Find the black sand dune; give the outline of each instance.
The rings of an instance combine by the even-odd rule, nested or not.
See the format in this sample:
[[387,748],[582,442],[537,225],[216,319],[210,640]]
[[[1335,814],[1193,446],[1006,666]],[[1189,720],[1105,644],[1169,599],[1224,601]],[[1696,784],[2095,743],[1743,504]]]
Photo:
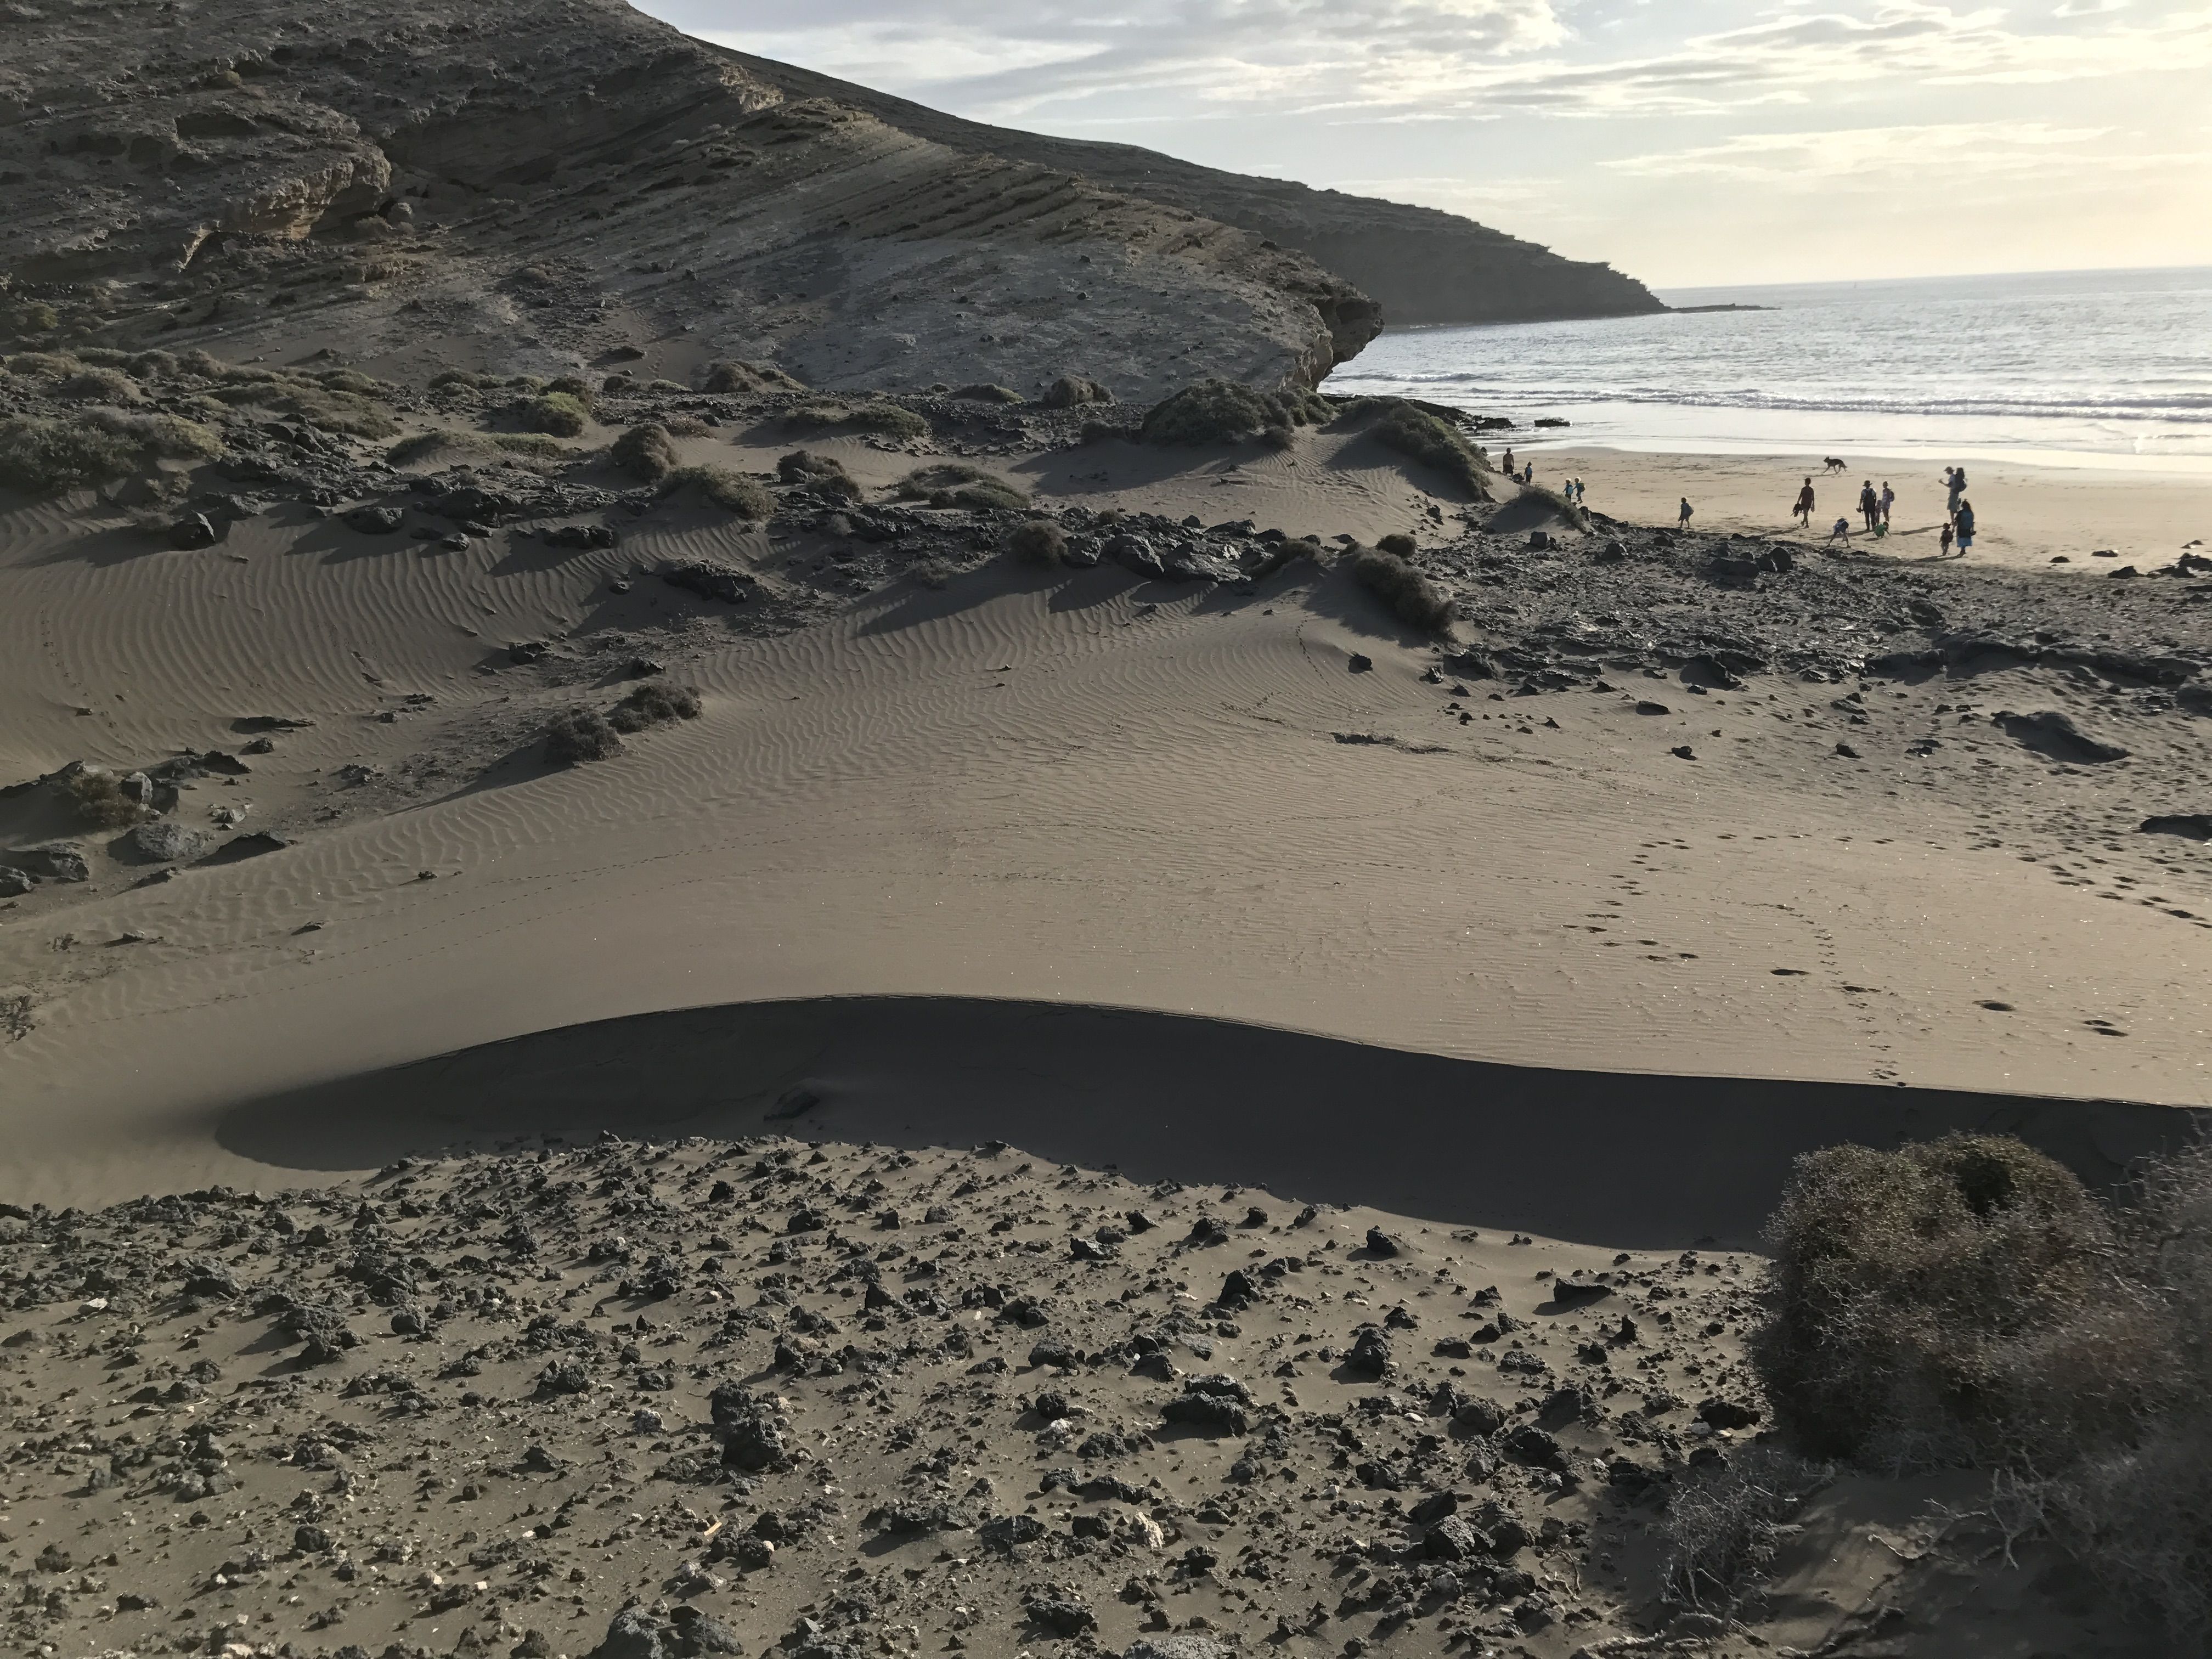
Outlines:
[[921,1146],[1004,1139],[1049,1158],[1120,1169],[1132,1178],[1265,1186],[1290,1196],[1632,1248],[1753,1244],[1795,1156],[1841,1140],[1881,1146],[1959,1129],[2014,1133],[2100,1183],[2118,1180],[2130,1160],[2186,1136],[2199,1117],[2168,1108],[1854,1085],[1547,1070],[1458,1060],[1224,1021],[1110,1008],[965,999],[881,997],[823,999],[690,1009],[557,1029],[260,1100],[226,1116],[217,1133],[229,1151],[283,1167],[360,1169],[412,1152],[524,1133],[734,1136],[769,1130],[814,1139]]

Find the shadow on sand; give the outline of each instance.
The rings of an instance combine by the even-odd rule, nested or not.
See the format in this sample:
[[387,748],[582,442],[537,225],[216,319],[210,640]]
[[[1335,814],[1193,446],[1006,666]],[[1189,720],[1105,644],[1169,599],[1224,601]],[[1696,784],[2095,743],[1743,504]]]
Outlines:
[[1135,1179],[1264,1186],[1287,1198],[1370,1206],[1425,1218],[1637,1248],[1753,1245],[1796,1155],[1840,1140],[1881,1146],[1958,1129],[2012,1132],[2049,1151],[2099,1184],[2118,1180],[2130,1160],[2189,1137],[2199,1115],[2164,1108],[1856,1085],[1555,1071],[1463,1060],[1232,1022],[1122,1009],[957,998],[850,997],[728,1006],[648,1014],[545,1031],[266,1098],[231,1111],[217,1127],[225,1147],[278,1166],[329,1170],[379,1166],[404,1153],[489,1145],[519,1135],[738,1136],[763,1133],[915,1147],[1000,1140],[1052,1160],[1118,1168]]

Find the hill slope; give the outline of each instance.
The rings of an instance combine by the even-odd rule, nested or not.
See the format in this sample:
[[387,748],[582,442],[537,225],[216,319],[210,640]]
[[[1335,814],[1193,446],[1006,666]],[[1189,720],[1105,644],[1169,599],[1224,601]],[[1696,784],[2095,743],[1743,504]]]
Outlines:
[[1247,229],[1305,255],[1376,300],[1391,324],[1477,323],[1637,314],[1666,308],[1643,283],[1601,263],[1574,261],[1475,222],[1437,210],[1310,187],[1292,180],[1236,174],[1130,145],[1085,142],[984,125],[793,66],[732,53],[748,76],[794,96],[833,99],[933,142],[1075,172],[1110,188]]
[[0,84],[0,337],[139,346],[206,344],[225,357],[296,356],[325,347],[391,373],[434,367],[553,372],[616,358],[678,379],[717,358],[768,359],[817,386],[1005,382],[1027,392],[1070,373],[1146,398],[1209,374],[1266,383],[1316,380],[1380,328],[1376,307],[1350,284],[1253,233],[1116,191],[1046,164],[939,143],[836,99],[794,99],[784,85],[613,0],[490,0],[466,15],[387,0],[330,12],[247,0],[186,8],[138,0],[87,18],[16,9]]

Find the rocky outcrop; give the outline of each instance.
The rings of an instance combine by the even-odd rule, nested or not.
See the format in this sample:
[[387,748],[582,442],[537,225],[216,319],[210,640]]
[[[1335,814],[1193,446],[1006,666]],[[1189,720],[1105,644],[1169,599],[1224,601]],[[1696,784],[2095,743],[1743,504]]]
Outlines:
[[1146,399],[1205,377],[1312,385],[1379,331],[1381,311],[1358,287],[1259,232],[1127,191],[1047,160],[939,141],[846,95],[813,95],[611,0],[493,0],[459,14],[380,0],[337,11],[248,0],[168,8],[144,0],[92,19],[57,8],[10,18],[10,65],[1,69],[0,334],[39,343],[209,348],[222,357],[298,356],[320,346],[395,377],[443,368],[554,374],[621,360],[641,375],[690,381],[716,361],[766,362],[822,387],[994,382],[1036,396],[1070,374]]

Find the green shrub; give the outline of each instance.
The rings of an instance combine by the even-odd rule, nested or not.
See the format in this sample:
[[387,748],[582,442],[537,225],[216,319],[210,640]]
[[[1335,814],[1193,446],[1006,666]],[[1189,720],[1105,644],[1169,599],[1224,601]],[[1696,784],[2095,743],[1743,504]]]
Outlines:
[[617,732],[635,733],[656,724],[697,718],[703,709],[698,693],[690,688],[653,681],[637,687],[614,708],[608,721]]
[[861,494],[860,487],[836,458],[799,450],[779,459],[778,477],[787,484],[804,486],[857,501]]
[[1018,510],[1029,505],[1027,495],[996,474],[966,464],[955,462],[933,465],[911,472],[896,486],[900,499],[925,501],[937,507],[958,507],[974,509]]
[[428,382],[428,388],[433,392],[454,389],[473,390],[496,384],[496,380],[463,370],[453,369],[441,372]]
[[132,471],[140,463],[138,446],[85,419],[41,419],[15,417],[0,420],[0,484],[33,494],[45,494],[102,483]]
[[27,352],[12,355],[4,360],[4,365],[10,373],[30,379],[46,380],[61,380],[75,374],[82,367],[81,361],[72,355],[63,353]]
[[1049,520],[1030,519],[1016,526],[1006,537],[1006,550],[1018,562],[1048,567],[1060,563],[1066,552],[1067,539],[1060,526]]
[[609,759],[623,751],[622,739],[608,720],[594,710],[577,707],[556,715],[548,725],[544,743],[546,759],[555,765],[572,765]]
[[1815,1452],[1905,1464],[2052,1462],[2131,1422],[2154,1379],[2140,1370],[2160,1342],[2155,1316],[2122,1280],[2109,1216],[2065,1167],[2009,1137],[1954,1135],[1887,1153],[1846,1145],[1801,1158],[1769,1231],[1774,1251],[1767,1317],[1751,1344],[1753,1360],[1783,1426]]
[[1480,453],[1443,420],[1402,401],[1393,402],[1373,428],[1373,435],[1388,446],[1443,474],[1460,485],[1473,501],[1487,501],[1493,499],[1488,482],[1490,472]]
[[819,403],[800,405],[784,417],[793,429],[805,431],[846,431],[865,433],[908,441],[926,436],[930,429],[926,419],[901,406],[884,400],[854,405]]
[[78,819],[88,827],[104,830],[125,829],[139,822],[143,814],[141,806],[123,792],[120,781],[110,772],[87,769],[72,776],[65,786],[65,794]]
[[1401,532],[1395,532],[1380,538],[1376,544],[1381,551],[1405,559],[1410,559],[1417,550],[1417,544],[1413,537]]
[[516,419],[527,431],[561,437],[577,437],[586,430],[589,416],[583,404],[572,395],[562,392],[548,392],[522,400],[513,407]]
[[1272,423],[1261,429],[1260,439],[1265,447],[1279,452],[1288,451],[1296,446],[1295,430],[1289,424]]
[[1449,629],[1453,617],[1453,601],[1442,589],[1401,556],[1377,550],[1360,549],[1352,556],[1352,574],[1356,581],[1384,600],[1401,620],[1413,627],[1434,634]]
[[712,503],[748,520],[764,521],[773,516],[776,506],[774,495],[760,483],[728,469],[713,465],[695,465],[678,469],[667,476],[664,489],[671,491],[686,487],[696,488]]
[[145,455],[176,459],[208,459],[221,453],[223,446],[219,434],[204,424],[164,413],[134,410],[94,410],[80,418],[85,422],[137,446]]
[[611,459],[617,465],[645,483],[658,483],[676,470],[681,459],[666,428],[655,422],[641,422],[623,431],[612,446]]
[[0,299],[0,337],[19,337],[49,333],[59,325],[59,314],[55,307],[43,301]]

